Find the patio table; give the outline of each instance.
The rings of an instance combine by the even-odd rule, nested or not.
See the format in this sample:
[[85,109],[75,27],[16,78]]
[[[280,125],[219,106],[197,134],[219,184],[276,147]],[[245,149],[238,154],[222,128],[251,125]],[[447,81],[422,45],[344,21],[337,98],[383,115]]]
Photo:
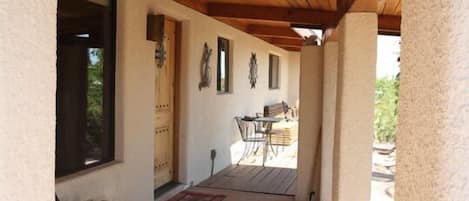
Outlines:
[[[268,150],[269,145],[270,147],[275,156],[276,154],[272,145],[272,135],[279,134],[279,132],[276,132],[272,130],[272,124],[275,123],[282,121],[282,118],[270,117],[261,117],[254,119],[254,121],[265,124],[265,129],[266,130],[262,131],[262,134],[267,136],[267,140],[265,142],[263,157],[263,162],[262,166],[264,166],[267,158]],[[258,129],[256,127],[256,133]]]

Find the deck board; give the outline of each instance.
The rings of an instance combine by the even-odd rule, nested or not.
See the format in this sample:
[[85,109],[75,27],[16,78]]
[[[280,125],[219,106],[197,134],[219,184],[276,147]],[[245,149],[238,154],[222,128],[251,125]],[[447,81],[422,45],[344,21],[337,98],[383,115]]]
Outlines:
[[218,189],[224,189],[251,192],[285,195],[294,195],[296,188],[296,169],[268,167],[256,166],[241,165],[232,165],[210,178],[200,183],[198,186],[202,187]]

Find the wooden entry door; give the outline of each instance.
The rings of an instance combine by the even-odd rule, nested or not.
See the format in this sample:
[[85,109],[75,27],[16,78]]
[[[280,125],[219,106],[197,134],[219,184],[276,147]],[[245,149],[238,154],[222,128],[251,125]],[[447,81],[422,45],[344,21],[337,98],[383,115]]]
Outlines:
[[155,189],[173,180],[174,176],[174,116],[174,102],[175,104],[174,95],[175,68],[176,26],[176,22],[165,18],[164,33],[164,47],[166,51],[166,59],[162,68],[156,67],[155,92],[155,116],[156,116],[154,140],[155,140],[154,177],[154,185]]

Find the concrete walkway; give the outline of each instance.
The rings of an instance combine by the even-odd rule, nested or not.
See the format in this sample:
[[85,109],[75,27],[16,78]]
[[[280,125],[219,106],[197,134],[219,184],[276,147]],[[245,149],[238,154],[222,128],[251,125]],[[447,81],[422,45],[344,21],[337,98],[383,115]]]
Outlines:
[[395,157],[395,151],[389,154],[382,154],[375,150],[373,153],[372,179],[371,184],[372,187],[371,192],[371,201],[394,201],[394,186],[395,178],[394,180],[395,170],[395,166],[396,162]]

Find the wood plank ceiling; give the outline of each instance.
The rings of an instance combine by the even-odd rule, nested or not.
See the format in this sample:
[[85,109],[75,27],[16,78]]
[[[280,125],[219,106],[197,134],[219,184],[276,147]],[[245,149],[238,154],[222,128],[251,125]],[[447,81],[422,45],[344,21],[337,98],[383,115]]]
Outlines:
[[[340,19],[341,13],[337,7],[337,1],[344,5],[349,4],[355,0],[176,0],[174,1],[205,14],[245,32],[246,32],[277,46],[290,51],[299,51],[303,42],[303,38],[292,29],[293,27],[312,28],[325,30],[329,28],[334,28]],[[399,35],[400,31],[401,0],[378,0],[378,6],[377,10],[378,16],[378,26],[380,33],[384,34]]]

